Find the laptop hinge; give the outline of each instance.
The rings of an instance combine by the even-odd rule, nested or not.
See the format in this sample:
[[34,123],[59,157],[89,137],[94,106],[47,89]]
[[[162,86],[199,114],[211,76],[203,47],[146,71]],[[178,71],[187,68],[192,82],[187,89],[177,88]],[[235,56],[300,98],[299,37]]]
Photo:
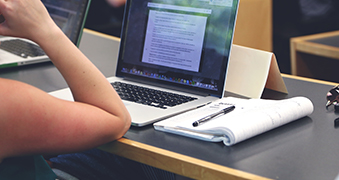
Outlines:
[[134,82],[139,83],[150,85],[157,87],[164,88],[177,91],[182,91],[180,92],[195,94],[201,96],[209,96],[218,97],[215,95],[211,95],[207,93],[199,92],[178,87],[173,87],[173,85],[170,85],[162,84],[158,82],[152,82],[138,79],[138,80],[132,78],[124,77],[124,79],[130,81]]

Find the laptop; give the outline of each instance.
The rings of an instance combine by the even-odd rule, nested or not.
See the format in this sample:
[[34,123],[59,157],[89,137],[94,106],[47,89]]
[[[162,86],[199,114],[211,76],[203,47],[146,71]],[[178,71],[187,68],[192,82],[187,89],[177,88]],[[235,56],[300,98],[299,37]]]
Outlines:
[[[70,39],[74,44],[78,46],[80,42],[80,38],[82,37],[82,31],[85,23],[86,17],[90,3],[90,0],[42,0],[49,13],[52,18],[56,23]],[[0,68],[18,66],[49,61],[49,59],[42,49],[35,43],[26,39],[13,37],[4,36],[0,36]]]
[[[145,126],[187,111],[201,107],[223,97],[227,71],[236,19],[238,0],[127,0],[121,36],[120,46],[116,72],[116,76],[107,78],[119,94],[131,115],[133,126]],[[59,98],[71,100],[69,89],[65,89],[50,93]],[[146,98],[137,96],[146,95]],[[133,93],[124,93],[130,91]]]

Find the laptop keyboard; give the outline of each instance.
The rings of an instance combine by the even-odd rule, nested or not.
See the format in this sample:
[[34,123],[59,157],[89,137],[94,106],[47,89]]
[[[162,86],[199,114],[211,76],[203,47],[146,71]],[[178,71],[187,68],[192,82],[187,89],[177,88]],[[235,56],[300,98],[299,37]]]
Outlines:
[[134,85],[120,82],[113,82],[115,83],[111,83],[121,98],[121,99],[139,103],[156,107],[166,109],[167,107],[171,107],[191,101],[192,101],[198,98],[196,98],[177,94],[157,90]]
[[45,55],[45,52],[38,46],[29,42],[18,39],[13,39],[9,40],[6,40],[1,42],[0,47],[0,49],[2,49],[6,51],[14,54],[24,58],[31,57],[35,57]]

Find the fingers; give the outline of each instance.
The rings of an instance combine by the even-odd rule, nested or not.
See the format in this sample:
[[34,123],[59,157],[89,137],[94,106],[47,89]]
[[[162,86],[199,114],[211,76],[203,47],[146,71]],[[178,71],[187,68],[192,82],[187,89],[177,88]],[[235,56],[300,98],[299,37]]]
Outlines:
[[[5,21],[2,21],[0,32],[2,36],[3,35],[16,36],[26,38],[31,38],[35,36],[34,34],[37,30],[41,29],[40,26],[48,21],[48,13],[44,6],[40,0],[11,0],[6,2],[6,0],[0,0],[0,11],[3,16]],[[41,27],[47,28],[45,25]],[[1,24],[1,19],[0,22]]]

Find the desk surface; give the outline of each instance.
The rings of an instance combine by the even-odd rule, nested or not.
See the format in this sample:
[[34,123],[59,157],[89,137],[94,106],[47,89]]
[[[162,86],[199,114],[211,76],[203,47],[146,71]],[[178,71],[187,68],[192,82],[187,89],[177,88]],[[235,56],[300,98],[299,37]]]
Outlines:
[[292,38],[292,39],[296,39],[302,41],[306,41],[327,46],[339,48],[339,31],[333,31],[331,32],[327,32],[310,35],[303,36],[299,37]]
[[[335,59],[339,59],[339,31],[334,31],[330,32],[316,34],[298,37],[291,38],[291,51],[297,51],[305,53],[307,53],[319,56],[331,58]],[[292,70],[293,68],[293,63],[295,62],[291,62],[292,64]],[[293,56],[290,58],[293,58],[294,54]],[[293,71],[292,74],[294,73]]]
[[[331,31],[333,32],[328,32],[310,35],[298,37],[291,38],[290,42],[291,64],[291,74],[295,75],[319,79],[336,82],[339,82],[337,74],[337,68],[339,65],[339,31]],[[318,66],[321,65],[321,67]]]
[[338,36],[326,37],[321,38],[317,39],[307,40],[310,42],[321,44],[325,45],[339,48],[339,34]]
[[[303,180],[334,179],[339,172],[339,130],[334,127],[334,119],[339,116],[331,110],[325,110],[326,93],[334,84],[301,80],[288,76],[284,76],[284,80],[289,91],[288,95],[266,90],[263,98],[280,99],[298,96],[308,97],[314,104],[314,112],[309,116],[230,147],[226,147],[221,143],[211,143],[157,131],[151,126],[140,128],[132,127],[122,139],[108,144],[102,147],[105,150],[139,161],[172,171],[192,178],[221,179],[228,177],[232,179],[259,179],[263,177],[273,179],[294,179]],[[52,64],[47,62],[41,64],[0,70],[0,77],[19,80],[36,86],[47,92],[63,88],[67,86],[61,76]],[[99,68],[107,76],[112,76],[114,72],[117,44],[112,38],[103,36],[99,37],[89,31],[85,31],[80,48]]]

